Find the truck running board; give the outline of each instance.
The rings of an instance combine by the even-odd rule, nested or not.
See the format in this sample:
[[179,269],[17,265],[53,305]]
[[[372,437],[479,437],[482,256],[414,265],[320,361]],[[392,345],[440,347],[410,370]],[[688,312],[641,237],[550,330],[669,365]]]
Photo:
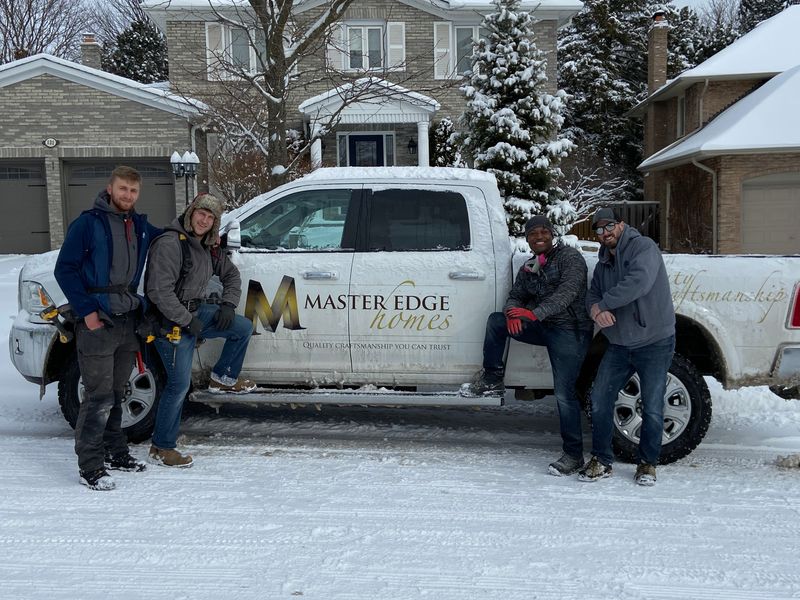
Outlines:
[[503,406],[503,398],[498,396],[464,397],[458,391],[435,392],[409,392],[388,390],[382,391],[320,389],[316,390],[300,390],[269,388],[258,388],[254,392],[243,394],[223,394],[213,393],[203,390],[193,392],[188,396],[190,401],[216,406],[225,404],[280,405],[323,405],[418,406]]

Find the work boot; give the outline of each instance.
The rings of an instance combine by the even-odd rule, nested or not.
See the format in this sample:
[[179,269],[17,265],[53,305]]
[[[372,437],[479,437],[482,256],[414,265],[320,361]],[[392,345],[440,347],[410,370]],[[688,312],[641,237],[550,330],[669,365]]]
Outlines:
[[471,383],[466,383],[461,386],[460,394],[464,397],[503,396],[505,392],[504,379],[504,371],[501,369],[483,369],[477,373]]
[[151,445],[149,452],[149,458],[151,463],[162,466],[184,468],[192,467],[193,459],[191,455],[181,453],[175,449],[162,449],[155,446]]
[[578,478],[579,481],[589,482],[593,482],[603,478],[611,477],[612,473],[612,469],[611,465],[604,465],[597,457],[593,456],[587,465],[579,471]]
[[643,463],[638,465],[635,473],[634,480],[638,485],[647,486],[653,486],[656,481],[656,467],[647,463]]
[[567,476],[575,473],[584,466],[585,462],[583,456],[575,457],[568,455],[567,453],[563,453],[559,459],[549,465],[548,470],[551,475],[558,476]]
[[133,457],[129,452],[125,452],[125,453],[112,456],[112,455],[106,453],[104,460],[106,468],[110,470],[115,470],[133,472],[140,472],[146,470],[146,465]]
[[108,473],[104,467],[89,471],[79,471],[80,478],[79,480],[81,484],[86,486],[90,489],[98,491],[109,491],[115,489],[116,485],[114,480]]
[[256,384],[248,379],[241,377],[237,379],[226,376],[219,376],[212,372],[210,378],[208,389],[209,392],[223,394],[245,394],[250,392],[256,388]]

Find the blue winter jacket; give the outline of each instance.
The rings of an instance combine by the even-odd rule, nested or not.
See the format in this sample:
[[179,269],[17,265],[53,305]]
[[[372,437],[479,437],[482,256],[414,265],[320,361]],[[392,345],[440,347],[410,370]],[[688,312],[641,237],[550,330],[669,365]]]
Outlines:
[[[105,287],[109,286],[109,277],[112,261],[113,241],[107,215],[101,210],[94,208],[83,212],[70,224],[65,240],[59,253],[54,272],[57,281],[77,316],[81,319],[87,315],[98,310],[110,315],[108,293],[89,293],[87,289]],[[132,212],[131,216],[137,238],[137,267],[134,277],[130,282],[130,289],[137,290],[141,278],[150,242],[161,233],[160,229],[148,223],[146,215]],[[144,298],[138,294],[142,307],[146,306]]]

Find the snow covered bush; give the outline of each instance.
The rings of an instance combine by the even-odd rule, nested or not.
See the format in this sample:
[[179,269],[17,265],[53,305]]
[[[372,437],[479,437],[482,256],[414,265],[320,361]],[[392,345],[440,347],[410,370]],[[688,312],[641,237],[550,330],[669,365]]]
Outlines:
[[459,135],[456,133],[453,121],[449,118],[445,117],[432,126],[430,130],[429,141],[429,155],[432,160],[432,166],[443,167],[465,167],[466,164],[461,155],[459,141]]
[[150,83],[168,80],[168,70],[166,40],[157,28],[149,21],[142,20],[134,22],[117,36],[114,46],[110,48],[105,47],[102,61],[104,70],[143,83]]

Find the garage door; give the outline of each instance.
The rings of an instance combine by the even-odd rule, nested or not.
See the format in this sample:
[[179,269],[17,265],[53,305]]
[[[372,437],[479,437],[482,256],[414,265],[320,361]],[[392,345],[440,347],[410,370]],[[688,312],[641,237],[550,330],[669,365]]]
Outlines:
[[91,207],[97,194],[106,187],[112,171],[119,163],[138,169],[142,176],[142,188],[136,206],[136,212],[148,214],[148,219],[152,224],[161,227],[170,222],[175,216],[174,178],[168,161],[159,162],[133,162],[126,158],[115,162],[70,163],[65,164],[67,186],[66,213],[67,223],[72,222],[82,211]]
[[785,173],[750,179],[743,184],[742,199],[742,252],[747,253],[788,254],[800,254],[800,173]]
[[45,179],[43,162],[31,163],[14,163],[4,161],[0,163],[0,203],[3,209],[4,218],[0,220],[0,253],[36,253],[50,250],[49,221]]

